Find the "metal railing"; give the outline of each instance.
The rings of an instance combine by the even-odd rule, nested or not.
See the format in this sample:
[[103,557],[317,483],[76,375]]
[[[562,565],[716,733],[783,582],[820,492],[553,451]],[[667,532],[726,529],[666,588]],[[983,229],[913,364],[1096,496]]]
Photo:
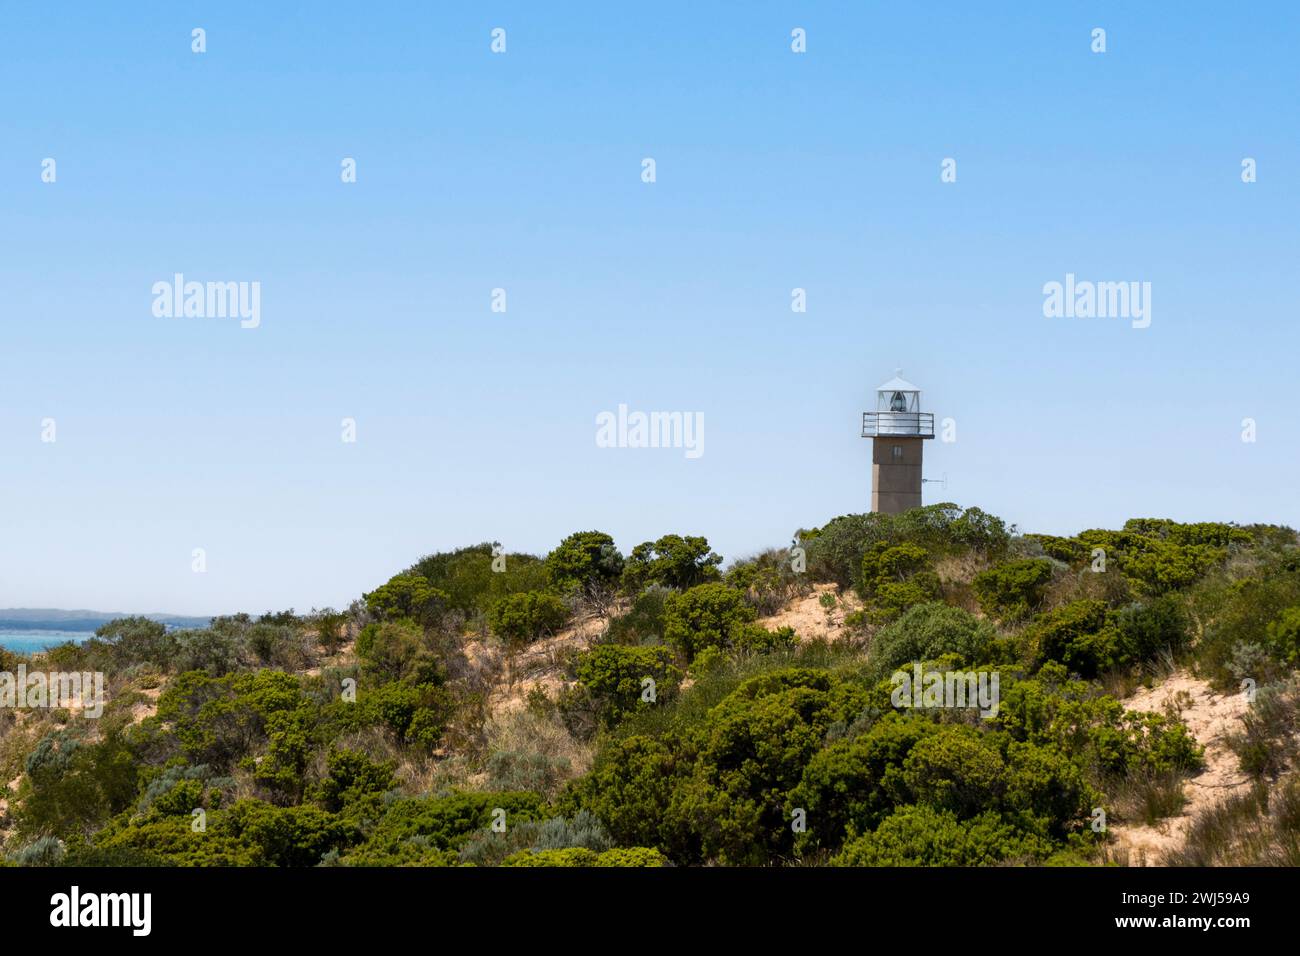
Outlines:
[[864,412],[862,437],[871,437],[890,436],[934,438],[934,413],[906,412]]

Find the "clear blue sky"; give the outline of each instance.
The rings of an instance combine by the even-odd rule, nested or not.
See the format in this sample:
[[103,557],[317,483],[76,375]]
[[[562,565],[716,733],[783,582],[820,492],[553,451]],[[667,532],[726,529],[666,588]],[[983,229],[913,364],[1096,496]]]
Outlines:
[[[606,529],[624,549],[665,532],[704,534],[728,558],[787,541],[793,529],[869,507],[869,443],[857,436],[874,387],[897,368],[925,389],[925,408],[958,421],[958,441],[927,444],[927,472],[950,483],[926,498],[981,506],[1030,531],[1069,532],[1145,516],[1300,524],[1297,347],[1300,17],[1295,4],[969,3],[563,4],[298,3],[11,5],[0,40],[0,604],[203,613],[344,604],[426,552],[486,540],[541,553],[574,529]],[[192,279],[261,282],[261,328],[243,331],[233,320],[154,318],[150,287],[177,272]],[[617,407],[703,412],[706,452],[597,449],[594,416]],[[1042,286],[1070,272],[1089,280],[1152,282],[1152,322],[1044,318]],[[491,288],[507,288],[508,313],[489,311]],[[808,313],[790,312],[791,288],[807,288]],[[340,183],[342,158],[357,158],[358,183]],[[1242,157],[1258,160],[1258,183],[1240,182]],[[492,55],[489,32],[506,28],[508,53]],[[808,53],[790,52],[792,28],[807,29]],[[939,182],[944,157],[958,160],[958,182]],[[358,442],[340,441],[341,418],[357,419]],[[194,26],[207,29],[207,53],[189,51]],[[1107,29],[1107,53],[1090,52],[1092,28]],[[641,158],[657,160],[657,183],[641,183]],[[1258,442],[1240,441],[1242,418],[1258,420]],[[208,573],[191,573],[194,547],[207,549]],[[57,183],[40,182],[43,158],[57,159]],[[41,419],[57,420],[57,442],[41,443]]]

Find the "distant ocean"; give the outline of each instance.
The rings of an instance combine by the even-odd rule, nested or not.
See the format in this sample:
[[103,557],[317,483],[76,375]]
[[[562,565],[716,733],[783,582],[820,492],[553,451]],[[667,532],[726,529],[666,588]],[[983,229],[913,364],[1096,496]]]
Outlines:
[[93,636],[93,631],[80,631],[0,629],[0,647],[18,653],[27,654],[48,649],[69,641],[80,643]]

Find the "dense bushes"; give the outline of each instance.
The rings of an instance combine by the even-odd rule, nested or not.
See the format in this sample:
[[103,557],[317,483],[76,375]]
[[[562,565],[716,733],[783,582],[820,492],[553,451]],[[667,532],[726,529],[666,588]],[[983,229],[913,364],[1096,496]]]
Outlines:
[[361,630],[356,643],[356,652],[361,664],[363,674],[379,683],[408,680],[414,683],[440,683],[443,675],[442,662],[429,645],[423,630],[407,619],[394,622],[372,623]]
[[683,590],[720,578],[718,567],[723,559],[711,550],[706,538],[698,536],[682,536],[671,534],[662,537],[653,542],[645,542],[634,547],[625,564],[623,584],[627,591],[634,594],[651,585]]
[[976,508],[963,509],[950,502],[911,510],[897,515],[874,513],[841,516],[818,529],[800,531],[797,536],[807,551],[808,573],[813,580],[834,582],[846,589],[859,581],[864,554],[877,545],[890,546],[905,543],[916,545],[936,556],[970,552],[988,558],[996,558],[1004,554],[1010,542],[1011,532],[1003,521]]
[[440,552],[426,556],[415,563],[407,572],[424,578],[430,586],[447,595],[447,607],[469,619],[488,611],[491,606],[508,595],[531,591],[546,590],[549,585],[549,574],[545,561],[533,555],[505,552],[489,542],[448,552]]
[[435,623],[447,607],[450,599],[448,594],[432,586],[426,578],[418,574],[407,572],[396,576],[363,597],[369,612],[380,620],[392,620],[409,619],[425,625]]
[[1040,660],[1060,662],[1072,671],[1085,677],[1095,677],[1116,666],[1150,661],[1161,651],[1178,651],[1186,639],[1186,616],[1179,605],[1167,596],[1131,603],[1115,610],[1098,600],[1074,601],[1037,616],[1025,629],[1024,638],[1033,654]]
[[[708,711],[655,734],[639,734],[607,742],[590,774],[572,785],[566,800],[597,815],[620,844],[656,847],[677,863],[769,861],[789,854],[846,847],[839,863],[979,865],[1002,861],[1042,860],[1095,839],[1086,825],[1092,807],[1103,804],[1102,787],[1127,775],[1185,773],[1199,766],[1200,752],[1183,724],[1165,715],[1131,713],[1086,682],[1070,680],[1063,665],[1049,662],[1037,678],[1022,680],[1006,674],[1000,713],[976,727],[951,722],[942,714],[885,713],[869,672],[779,667],[744,681]],[[908,613],[938,638],[914,643],[916,657],[958,649],[976,659],[993,636],[990,626],[943,605],[923,605]],[[942,838],[913,840],[918,819],[938,827]],[[905,648],[912,639],[903,617],[891,647]],[[913,659],[911,649],[881,659],[893,663]]]
[[365,841],[341,857],[340,864],[369,866],[414,865],[450,865],[456,862],[456,851],[476,834],[492,829],[494,825],[507,828],[523,822],[539,820],[542,815],[542,800],[534,793],[458,793],[436,799],[402,799],[390,803]]
[[[1300,662],[1300,550],[1290,529],[1133,519],[1122,530],[1014,538],[1004,523],[977,510],[938,505],[898,515],[848,515],[800,535],[796,550],[771,549],[722,571],[705,538],[670,535],[637,546],[625,561],[609,536],[595,530],[572,533],[542,560],[486,544],[430,555],[366,594],[347,611],[221,616],[205,629],[172,631],[141,617],[109,622],[92,640],[51,650],[45,663],[60,670],[106,670],[112,687],[106,716],[93,728],[68,712],[19,721],[0,710],[0,768],[23,777],[11,801],[8,861],[28,865],[394,865],[649,866],[685,864],[985,865],[1085,860],[1102,838],[1087,826],[1094,806],[1125,820],[1155,820],[1180,806],[1183,777],[1201,766],[1201,749],[1175,713],[1132,713],[1102,687],[1127,688],[1188,657],[1224,690],[1250,676],[1261,690],[1232,744],[1246,773],[1270,779],[1295,765],[1295,692],[1286,675]],[[890,674],[913,663],[998,672],[1000,696],[992,710],[893,707]],[[817,581],[857,588],[866,609],[831,642],[758,625]],[[523,659],[508,652],[559,631],[577,611],[585,627]],[[522,677],[524,707],[494,714],[489,704]],[[825,603],[852,608],[853,597],[826,588]],[[0,671],[21,660],[0,651]]]
[[574,847],[565,849],[525,850],[506,858],[501,865],[539,867],[557,866],[564,867],[660,867],[666,865],[666,860],[656,849],[641,847],[617,848],[598,853],[586,848]]
[[488,613],[488,623],[494,633],[514,646],[522,646],[554,632],[563,626],[571,614],[563,600],[553,594],[537,591],[531,591],[509,596],[497,602]]
[[798,570],[790,552],[779,549],[770,549],[751,558],[733,563],[725,575],[725,582],[743,593],[750,604],[760,616],[774,614],[793,599],[812,590],[805,570]]
[[1003,861],[1033,862],[1051,853],[1052,845],[1041,837],[1021,831],[994,813],[987,813],[970,820],[959,820],[954,814],[924,806],[907,806],[900,809],[885,820],[877,829],[854,840],[831,862],[838,866],[980,866],[997,864]]
[[1000,710],[992,722],[1016,740],[1054,746],[1084,768],[1100,775],[1124,775],[1192,770],[1201,766],[1201,750],[1182,723],[1165,715],[1128,712],[1115,698],[1098,694],[1093,684],[1069,678],[1066,668],[1058,663],[1046,663],[1033,679],[1018,681],[1003,689]]
[[110,727],[101,741],[89,741],[71,728],[45,735],[26,759],[19,795],[21,809],[18,815],[19,831],[28,836],[64,836],[89,834],[111,816],[132,806],[137,792],[139,770],[124,737],[118,729]]
[[1026,630],[1030,641],[1042,659],[1063,663],[1069,669],[1086,677],[1093,677],[1117,663],[1118,641],[1116,632],[1107,626],[1107,606],[1101,601],[1083,600],[1068,604],[1042,615]]
[[805,767],[798,785],[786,800],[788,813],[802,808],[807,815],[808,829],[800,841],[803,847],[838,847],[848,833],[869,831],[877,826],[895,805],[908,802],[908,789],[903,777],[903,764],[918,741],[938,731],[938,725],[930,719],[889,713],[873,725],[867,733],[854,739],[837,740],[813,756]]
[[748,604],[740,592],[721,583],[699,585],[679,594],[671,594],[664,603],[664,639],[682,652],[689,663],[705,647],[730,647],[741,635],[745,627],[756,619],[756,613]]
[[1163,650],[1180,651],[1189,637],[1187,615],[1181,603],[1172,596],[1167,596],[1131,603],[1111,613],[1111,622],[1116,632],[1120,662],[1132,662],[1150,660]]
[[326,811],[337,812],[383,795],[396,787],[395,765],[392,761],[376,762],[360,751],[332,749],[327,756],[326,775],[314,792],[314,797]]
[[908,608],[940,597],[940,580],[932,569],[929,551],[919,546],[907,543],[891,546],[878,542],[863,557],[860,592],[873,609],[875,618],[881,621],[892,620]]
[[1222,690],[1235,689],[1243,678],[1252,678],[1259,686],[1275,679],[1295,657],[1294,609],[1300,606],[1300,552],[1293,548],[1266,557],[1250,569],[1250,577],[1233,572],[1205,582],[1191,595],[1190,606],[1193,616],[1200,622],[1204,632],[1196,649],[1197,662],[1204,675]]
[[613,727],[636,710],[670,700],[675,694],[682,676],[669,649],[662,646],[633,646],[607,644],[596,647],[580,656],[574,669],[577,686],[562,701],[562,708],[576,724],[581,715],[589,717],[591,725]]
[[169,634],[164,624],[142,617],[129,617],[108,622],[95,631],[96,637],[105,642],[112,650],[119,664],[146,663],[164,670],[172,664],[177,648],[175,634]]
[[871,651],[871,661],[881,676],[914,661],[934,660],[947,654],[955,654],[968,664],[982,661],[992,648],[996,633],[991,625],[976,618],[968,612],[940,603],[927,603],[913,607],[895,622],[884,628],[875,636]]
[[575,533],[564,539],[546,558],[546,568],[552,585],[563,592],[578,591],[591,600],[604,598],[617,584],[623,572],[624,560],[610,536],[601,532],[592,531]]
[[1044,591],[1054,574],[1051,561],[1039,559],[1022,559],[1007,562],[977,574],[972,582],[973,588],[985,613],[1006,621],[1017,621],[1027,616],[1041,604]]
[[1077,540],[1091,553],[1098,549],[1103,552],[1107,569],[1114,567],[1142,593],[1156,595],[1188,587],[1226,557],[1231,547],[1251,540],[1249,533],[1228,525],[1212,524],[1180,525],[1169,521],[1149,519],[1132,519],[1119,531],[1093,529],[1079,533]]
[[642,591],[633,598],[628,610],[611,621],[606,636],[609,641],[619,643],[655,643],[662,639],[664,628],[664,613],[667,600],[672,592],[668,589],[658,586],[651,586]]
[[1286,608],[1278,618],[1267,625],[1265,631],[1267,649],[1280,661],[1292,666],[1300,663],[1300,606]]

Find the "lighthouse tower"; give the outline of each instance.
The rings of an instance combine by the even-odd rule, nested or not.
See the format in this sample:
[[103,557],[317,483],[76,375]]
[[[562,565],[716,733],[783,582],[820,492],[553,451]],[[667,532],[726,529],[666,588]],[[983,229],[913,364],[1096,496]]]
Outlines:
[[920,390],[914,385],[902,379],[900,368],[893,379],[878,387],[876,411],[864,412],[862,436],[873,438],[871,511],[895,514],[922,506],[922,478],[923,440],[934,438],[934,416],[920,410]]

